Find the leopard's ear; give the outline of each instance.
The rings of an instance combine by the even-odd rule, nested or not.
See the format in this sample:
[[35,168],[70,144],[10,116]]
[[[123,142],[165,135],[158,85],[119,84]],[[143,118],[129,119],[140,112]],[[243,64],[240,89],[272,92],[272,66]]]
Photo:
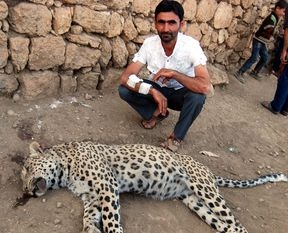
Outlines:
[[28,156],[32,157],[35,157],[40,155],[43,154],[43,151],[39,143],[35,141],[31,143],[29,147],[30,151],[30,155]]
[[37,187],[36,191],[35,192],[36,196],[42,196],[47,190],[46,184],[46,180],[44,178],[40,177],[38,178],[33,178],[32,183],[35,187]]

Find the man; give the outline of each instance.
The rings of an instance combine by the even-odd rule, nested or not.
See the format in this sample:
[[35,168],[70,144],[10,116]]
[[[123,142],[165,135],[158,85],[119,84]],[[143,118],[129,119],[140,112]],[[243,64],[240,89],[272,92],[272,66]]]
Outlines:
[[280,60],[281,60],[281,65],[280,70],[282,71],[278,79],[277,87],[275,93],[274,98],[271,102],[269,101],[263,101],[261,104],[267,109],[274,114],[276,114],[280,113],[285,116],[288,116],[288,66],[286,65],[288,62],[287,58],[288,40],[288,13],[286,10],[285,14],[284,27],[284,44]]
[[[207,59],[202,50],[198,41],[179,32],[183,25],[184,10],[180,3],[174,1],[162,0],[155,9],[155,28],[159,34],[146,39],[140,49],[135,55],[133,61],[122,74],[120,79],[119,94],[122,99],[128,102],[142,117],[141,125],[146,129],[151,129],[155,127],[158,122],[164,120],[169,115],[168,108],[181,112],[172,134],[160,145],[172,151],[176,151],[184,138],[188,130],[201,111],[205,101],[206,95],[209,91],[211,86],[208,72],[206,66]],[[150,75],[148,79],[142,80],[136,76],[144,65],[147,65]]]
[[260,71],[268,61],[269,57],[267,46],[271,39],[273,35],[275,29],[280,18],[284,16],[287,3],[283,0],[279,0],[275,5],[274,9],[270,15],[266,17],[261,25],[255,34],[253,38],[252,47],[252,52],[250,57],[234,75],[241,83],[245,83],[245,78],[244,80],[243,74],[252,67],[252,66],[257,60],[260,55],[260,59],[250,74],[256,79],[260,79],[259,78],[258,74]]

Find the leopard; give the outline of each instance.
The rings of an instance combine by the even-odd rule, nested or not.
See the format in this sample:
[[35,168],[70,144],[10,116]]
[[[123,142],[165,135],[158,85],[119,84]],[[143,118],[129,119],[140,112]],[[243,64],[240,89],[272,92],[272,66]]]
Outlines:
[[219,187],[242,188],[248,188],[271,182],[288,182],[288,176],[282,173],[262,175],[257,178],[244,180],[231,179],[214,175],[208,167],[197,161],[190,155],[171,152],[163,148],[146,144],[103,144],[90,141],[78,141],[66,142],[43,149],[38,142],[34,141],[29,146],[30,153],[25,159],[21,173],[21,179],[23,183],[23,194],[35,197],[43,196],[49,190],[66,188],[83,201],[84,208],[82,233],[123,233],[123,228],[120,221],[120,194],[130,192],[139,194],[159,200],[170,199],[179,199],[193,212],[219,233],[249,233],[246,229],[232,213],[219,191]]

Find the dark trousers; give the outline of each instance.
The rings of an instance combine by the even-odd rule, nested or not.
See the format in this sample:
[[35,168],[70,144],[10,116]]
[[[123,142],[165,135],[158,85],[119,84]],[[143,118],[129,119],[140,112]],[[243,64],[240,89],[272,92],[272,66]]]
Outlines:
[[281,59],[281,54],[284,43],[284,38],[282,37],[277,37],[275,44],[275,57],[273,61],[273,63],[272,70],[276,72],[278,72],[280,67],[281,62],[280,57]]
[[252,52],[250,58],[244,63],[240,69],[239,68],[240,73],[243,73],[250,69],[251,67],[258,59],[260,56],[260,59],[256,65],[254,69],[255,73],[258,73],[268,61],[269,59],[269,54],[265,44],[258,41],[259,40],[253,39],[252,48]]
[[[184,87],[180,89],[176,90],[169,88],[165,87],[161,87],[157,84],[148,80],[144,81],[151,84],[158,90],[167,98],[168,104],[168,108],[173,110],[180,111],[180,115],[173,132],[175,137],[180,140],[183,140],[188,130],[201,111],[205,102],[206,96],[202,94],[195,93],[191,91]],[[140,114],[143,119],[148,120],[152,118],[153,114],[158,106],[151,95],[145,95],[134,92],[130,90],[124,86],[119,86],[118,90],[120,97],[130,105],[134,109]]]
[[286,64],[286,66],[283,73],[279,76],[277,86],[274,97],[273,101],[271,103],[272,109],[278,112],[279,112],[283,111],[288,112],[288,67]]

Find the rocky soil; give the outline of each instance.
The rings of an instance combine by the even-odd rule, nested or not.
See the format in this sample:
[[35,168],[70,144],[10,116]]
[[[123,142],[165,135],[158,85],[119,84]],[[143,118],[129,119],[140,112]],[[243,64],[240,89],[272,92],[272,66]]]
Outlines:
[[[139,126],[140,118],[132,109],[119,98],[116,87],[100,92],[82,93],[72,96],[64,96],[27,102],[22,99],[15,101],[2,97],[0,101],[1,108],[0,117],[0,177],[1,181],[0,192],[1,209],[0,214],[0,233],[7,233],[40,233],[56,232],[61,233],[80,233],[82,226],[82,202],[66,190],[50,191],[46,196],[36,199],[30,199],[26,205],[13,209],[12,205],[21,194],[20,172],[23,159],[28,153],[28,146],[33,140],[37,140],[45,147],[66,141],[90,139],[98,142],[111,144],[130,143],[145,143],[157,145],[171,132],[173,126],[177,119],[178,113],[172,111],[169,118],[152,130],[144,130]],[[222,88],[217,87],[214,96],[207,99],[205,107],[188,134],[180,152],[188,154],[208,166],[216,174],[228,177],[241,179],[255,177],[261,174],[281,171],[288,174],[288,137],[287,124],[288,118],[281,115],[273,115],[260,105],[261,100],[270,100],[273,96],[277,79],[272,76],[264,76],[261,82],[247,76],[247,83],[242,85],[230,75],[230,84]],[[188,210],[180,201],[170,200],[162,202],[131,194],[122,194],[121,199],[121,207],[122,222],[126,233],[176,233],[210,233],[215,232],[195,215]],[[250,233],[286,233],[288,228],[288,183],[266,184],[252,189],[245,190],[221,188],[221,192],[227,201],[233,212]],[[220,157],[210,157],[199,154],[203,150],[211,151]]]

